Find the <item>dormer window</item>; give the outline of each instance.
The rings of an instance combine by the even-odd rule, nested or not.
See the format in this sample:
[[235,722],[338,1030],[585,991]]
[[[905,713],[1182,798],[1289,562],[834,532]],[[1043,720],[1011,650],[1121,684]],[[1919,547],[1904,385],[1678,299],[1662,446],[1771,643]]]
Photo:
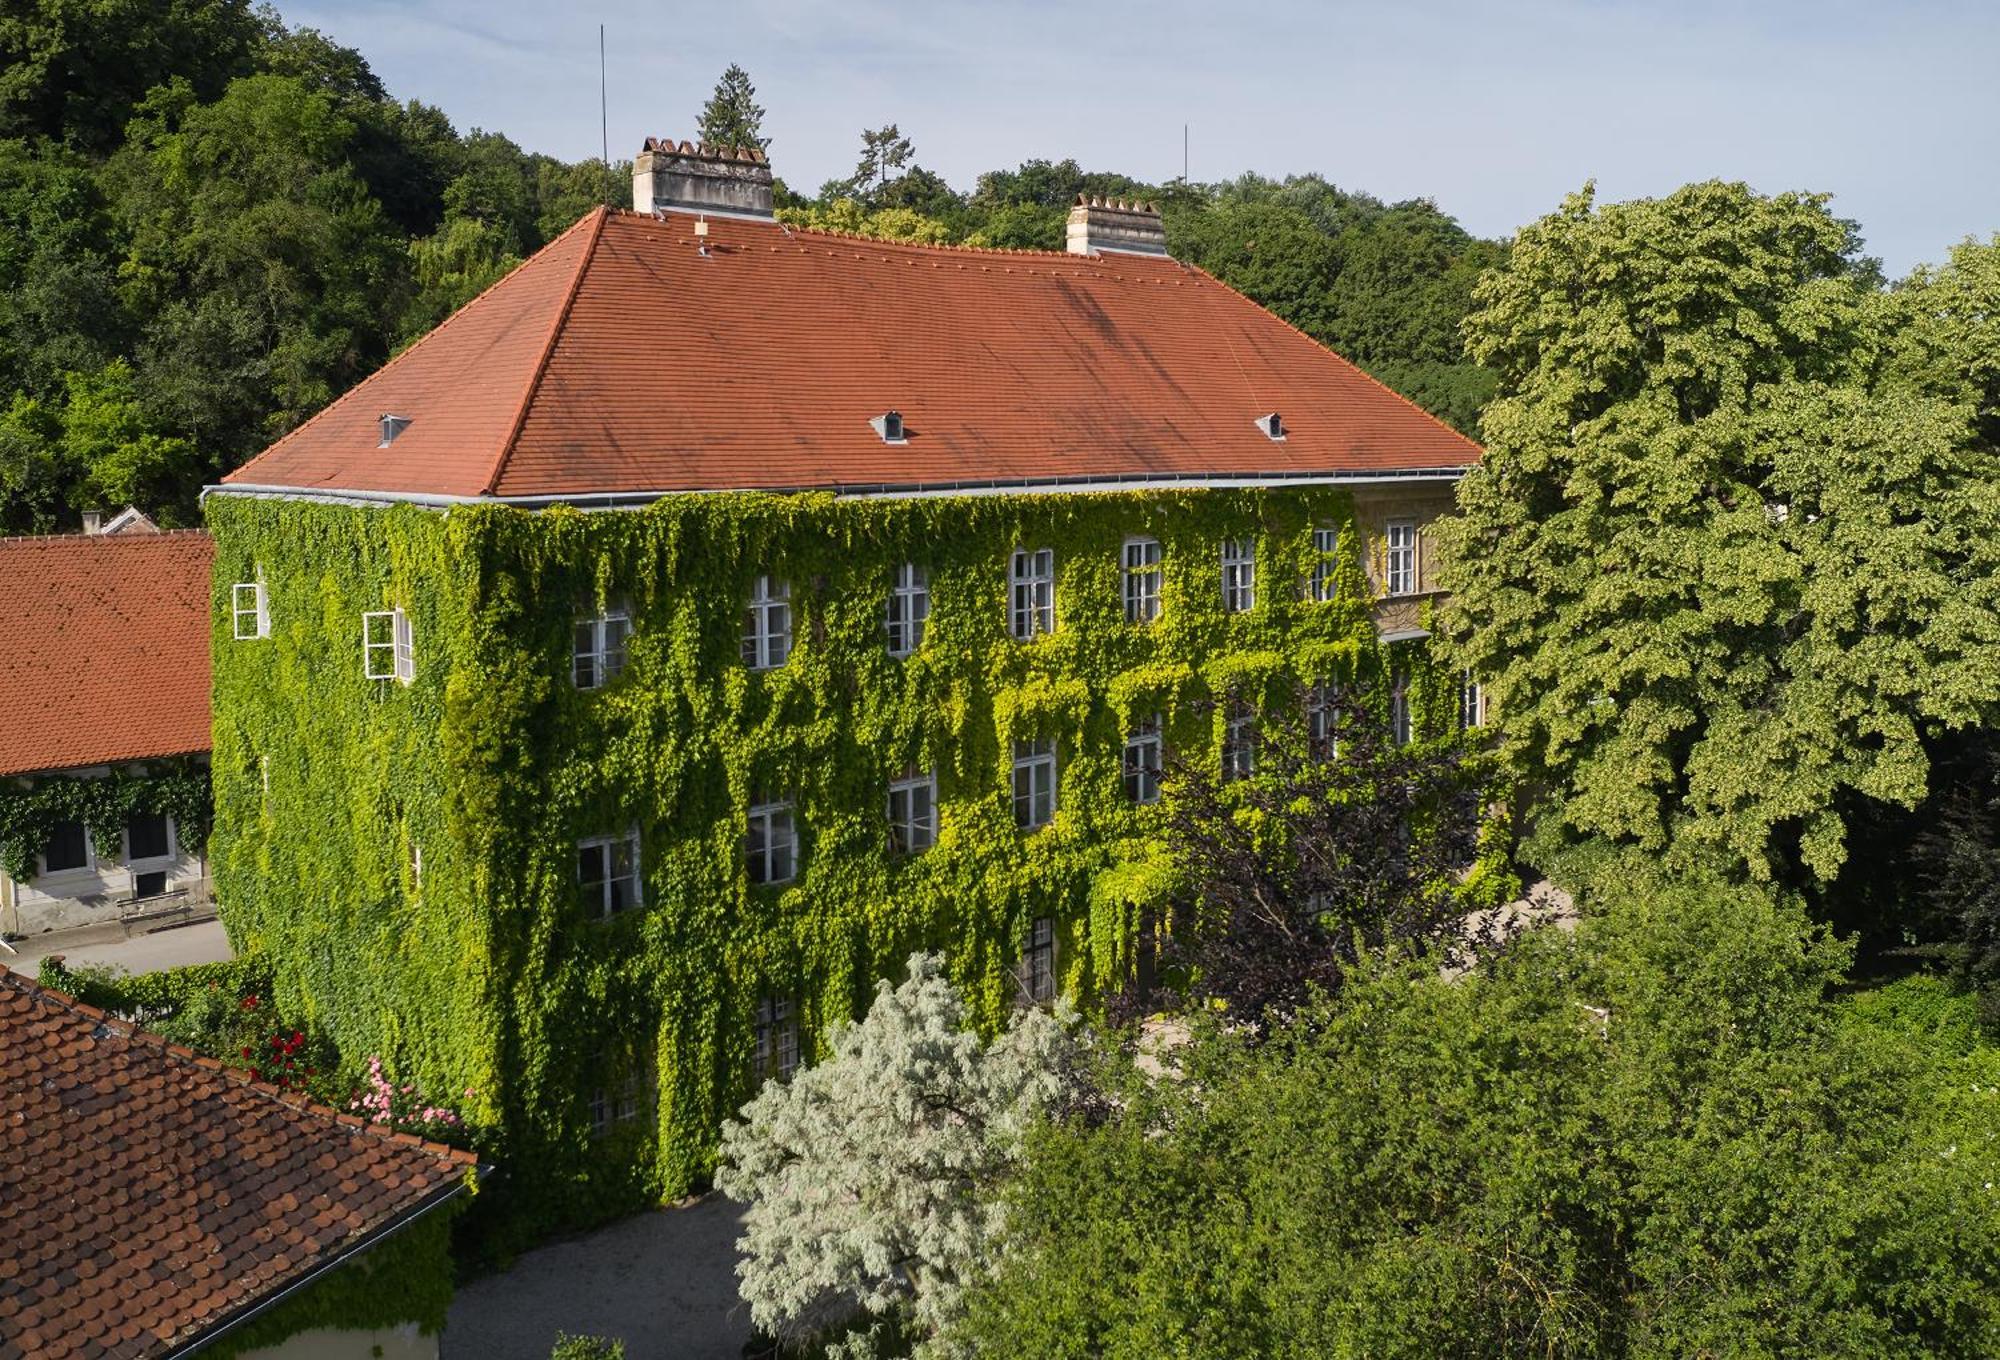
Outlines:
[[402,432],[412,423],[411,418],[395,414],[385,413],[379,417],[380,437],[378,448],[388,448]]
[[1258,417],[1256,421],[1257,428],[1270,439],[1274,441],[1283,441],[1287,437],[1280,414],[1275,411]]
[[871,419],[870,424],[886,444],[902,444],[907,442],[901,413],[893,409]]

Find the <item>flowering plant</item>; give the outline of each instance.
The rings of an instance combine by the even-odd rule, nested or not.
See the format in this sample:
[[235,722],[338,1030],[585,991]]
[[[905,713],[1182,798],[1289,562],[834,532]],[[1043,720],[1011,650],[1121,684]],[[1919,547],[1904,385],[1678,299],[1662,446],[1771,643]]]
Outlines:
[[[398,1085],[385,1073],[382,1057],[376,1055],[369,1058],[363,1086],[349,1101],[347,1109],[374,1124],[387,1125],[400,1132],[414,1132],[431,1138],[462,1130],[464,1122],[457,1112],[423,1096],[413,1083]],[[475,1093],[469,1087],[465,1094],[469,1097]]]

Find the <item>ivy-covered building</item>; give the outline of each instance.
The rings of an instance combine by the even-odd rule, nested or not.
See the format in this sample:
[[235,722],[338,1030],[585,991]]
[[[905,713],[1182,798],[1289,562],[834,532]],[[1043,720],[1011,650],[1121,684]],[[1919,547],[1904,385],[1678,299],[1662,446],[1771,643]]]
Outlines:
[[206,909],[210,887],[204,851],[209,821],[210,639],[208,612],[212,547],[207,533],[129,529],[138,512],[126,511],[105,531],[0,541],[0,616],[11,642],[0,650],[0,936],[19,936]]
[[1066,253],[946,249],[793,230],[772,220],[770,169],[760,156],[650,141],[636,162],[634,211],[597,211],[325,411],[213,488],[216,878],[236,946],[273,952],[285,986],[353,1051],[389,1053],[427,1092],[461,1092],[518,1186],[531,1183],[569,1217],[685,1190],[707,1171],[719,1120],[761,1080],[811,1059],[818,1036],[918,947],[938,947],[988,1021],[1022,999],[1098,990],[1132,966],[1135,923],[1169,891],[1156,827],[1163,752],[1252,767],[1257,720],[1322,721],[1344,694],[1382,704],[1413,735],[1450,728],[1478,696],[1426,665],[1423,638],[1432,574],[1426,530],[1478,448],[1271,314],[1167,253],[1159,213],[1140,204],[1078,203]]

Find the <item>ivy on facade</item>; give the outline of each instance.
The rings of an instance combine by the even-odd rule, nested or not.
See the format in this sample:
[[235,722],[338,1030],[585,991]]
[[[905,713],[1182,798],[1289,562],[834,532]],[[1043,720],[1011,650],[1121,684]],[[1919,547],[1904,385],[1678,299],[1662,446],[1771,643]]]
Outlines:
[[120,768],[96,777],[56,774],[0,780],[0,869],[19,882],[33,878],[38,853],[63,823],[83,823],[101,858],[117,856],[122,830],[133,815],[159,813],[172,818],[182,850],[199,855],[204,851],[214,815],[208,769],[196,758],[184,757],[147,762],[143,772]]
[[[1020,995],[1015,966],[1034,920],[1054,919],[1064,989],[1089,999],[1130,969],[1137,913],[1175,891],[1157,809],[1128,802],[1120,774],[1125,733],[1156,716],[1172,750],[1221,759],[1223,699],[1293,722],[1301,685],[1330,681],[1386,704],[1388,668],[1358,551],[1340,557],[1331,600],[1308,599],[1317,526],[1358,545],[1347,491],[1312,489],[879,500],[749,494],[673,497],[630,511],[370,508],[218,497],[207,508],[216,543],[215,878],[236,946],[272,956],[284,1004],[334,1034],[344,1052],[379,1052],[424,1089],[477,1092],[465,1111],[528,1218],[573,1222],[695,1187],[712,1167],[720,1119],[750,1094],[760,1000],[790,1001],[806,1051],[916,949],[942,950],[977,1022],[994,1029]],[[578,900],[578,840],[638,832],[644,907],[596,921]],[[1054,549],[1056,631],[1027,643],[1008,637],[1009,561],[1015,547]],[[789,582],[794,648],[782,667],[755,673],[741,663],[744,603],[763,574]],[[1009,776],[1015,739],[1053,739],[1061,776],[1053,822],[1029,834],[1015,827]],[[751,805],[789,801],[799,830],[797,877],[777,886],[749,882],[743,844]],[[897,855],[883,814],[886,784],[910,768],[935,772],[941,814],[934,846]],[[633,620],[624,672],[598,689],[570,683],[575,621],[614,607]],[[363,679],[359,616],[397,606],[408,614],[417,663],[411,684]],[[1455,729],[1459,687],[1418,649],[1400,659],[1417,732],[1440,740]],[[885,646],[884,613],[896,566],[924,565],[931,595],[922,646],[900,660]],[[1161,541],[1162,607],[1155,623],[1125,621],[1121,545],[1129,534]],[[1257,606],[1227,613],[1219,582],[1222,539],[1256,539]],[[231,580],[266,582],[273,635],[234,643],[224,607]],[[630,1090],[643,1067],[649,1116],[608,1130],[591,1116],[593,1092]]]

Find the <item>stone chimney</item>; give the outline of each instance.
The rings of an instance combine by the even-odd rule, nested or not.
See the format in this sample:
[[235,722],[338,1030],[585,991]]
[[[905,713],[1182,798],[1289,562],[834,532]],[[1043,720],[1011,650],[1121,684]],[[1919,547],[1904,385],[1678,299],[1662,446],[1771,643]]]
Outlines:
[[82,514],[82,532],[87,535],[95,535],[101,532],[103,520],[103,512],[99,510],[84,510]]
[[772,171],[767,156],[756,147],[730,148],[648,137],[633,166],[633,209],[651,214],[662,210],[722,214],[769,219],[774,215]]
[[1163,256],[1167,254],[1165,232],[1158,205],[1135,201],[1107,200],[1079,194],[1067,218],[1067,249],[1069,253],[1088,255],[1103,252],[1117,252]]

